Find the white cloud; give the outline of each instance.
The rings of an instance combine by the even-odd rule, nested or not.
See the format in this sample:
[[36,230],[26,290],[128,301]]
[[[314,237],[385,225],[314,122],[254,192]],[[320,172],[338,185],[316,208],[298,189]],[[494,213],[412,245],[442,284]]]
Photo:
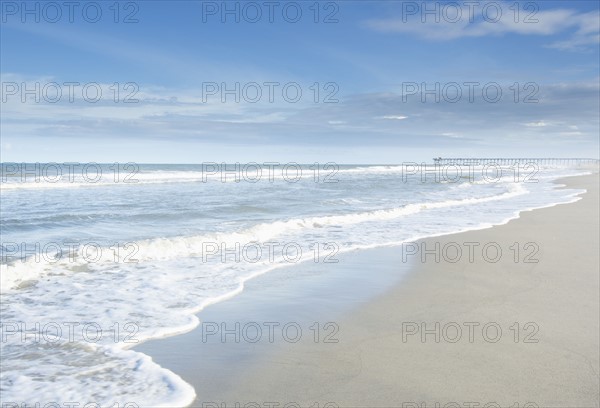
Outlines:
[[584,49],[588,46],[594,45],[600,43],[600,12],[596,11],[573,16],[573,20],[576,20],[578,29],[571,38],[565,40],[552,43],[547,47],[565,50],[580,50]]
[[[255,103],[224,103],[216,96],[203,101],[201,89],[167,89],[135,84],[135,88],[123,90],[125,84],[119,84],[120,93],[116,93],[112,83],[83,83],[69,88],[59,79],[51,77],[32,78],[12,73],[1,73],[0,78],[3,86],[2,99],[3,121],[22,121],[32,123],[60,123],[76,119],[83,121],[141,121],[150,120],[157,121],[169,117],[193,118],[222,123],[275,123],[284,122],[296,107],[282,101]],[[93,85],[92,90],[93,99],[86,98],[84,88],[88,85]],[[57,84],[49,91],[45,91],[47,84]],[[25,94],[25,89],[37,89],[35,93]],[[97,100],[95,90],[99,89]],[[58,88],[58,92],[51,91]]]
[[[596,11],[581,13],[573,10],[561,9],[538,11],[530,9],[526,10],[520,9],[518,15],[511,3],[503,2],[480,2],[480,6],[472,9],[465,3],[461,4],[460,13],[442,11],[448,6],[443,4],[437,14],[424,14],[424,6],[420,7],[416,12],[412,11],[408,12],[403,6],[399,11],[399,16],[379,19],[372,19],[365,22],[366,26],[376,31],[414,34],[425,39],[446,41],[466,37],[480,37],[493,35],[498,36],[508,34],[535,35],[546,36],[562,34],[569,30],[576,30],[567,39],[548,44],[548,47],[564,50],[578,50],[591,45],[600,43],[600,12]],[[494,11],[500,5],[501,13]],[[486,4],[495,6],[486,9]]]
[[442,136],[454,138],[461,138],[464,137],[460,135],[452,132],[446,132],[441,134]]
[[379,119],[394,120],[403,120],[408,118],[407,116],[399,115],[387,115],[385,116],[376,117]]
[[544,127],[549,126],[549,124],[543,121],[537,121],[535,122],[531,122],[523,124],[528,127]]

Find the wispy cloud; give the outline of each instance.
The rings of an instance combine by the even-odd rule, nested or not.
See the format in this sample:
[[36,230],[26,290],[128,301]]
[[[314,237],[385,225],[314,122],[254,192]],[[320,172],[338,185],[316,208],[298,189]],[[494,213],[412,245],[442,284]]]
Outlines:
[[600,43],[600,12],[596,11],[588,12],[579,12],[567,9],[559,9],[538,11],[530,9],[526,10],[520,9],[518,14],[510,2],[481,2],[480,8],[485,10],[486,3],[492,3],[500,12],[474,12],[466,2],[461,4],[458,13],[453,13],[451,18],[440,10],[438,16],[425,14],[421,11],[407,10],[404,6],[398,10],[398,16],[368,20],[364,23],[366,27],[381,32],[402,33],[411,34],[425,39],[439,41],[448,41],[468,37],[499,36],[509,34],[532,35],[545,36],[562,35],[566,38],[549,44],[546,46],[563,50],[578,50]]
[[[473,104],[465,99],[458,103],[423,103],[420,98],[404,99],[402,94],[394,92],[358,94],[344,98],[335,104],[279,104],[222,103],[218,100],[204,104],[197,90],[166,89],[140,85],[139,102],[134,104],[115,103],[108,99],[94,104],[79,100],[73,103],[37,103],[30,98],[24,103],[15,95],[2,105],[3,114],[2,127],[3,142],[19,147],[32,138],[67,138],[79,141],[95,141],[116,138],[120,141],[153,140],[167,140],[180,143],[199,142],[246,145],[255,144],[276,145],[339,146],[342,139],[347,147],[376,143],[381,146],[424,147],[463,146],[467,143],[483,146],[509,145],[513,148],[522,144],[574,143],[588,150],[598,143],[598,83],[559,84],[540,87],[540,103],[515,103],[511,96],[498,103],[490,103],[478,97]],[[22,77],[10,75],[3,77],[17,81]],[[382,115],[382,111],[403,113]],[[107,89],[112,84],[102,84]]]
[[393,120],[404,120],[408,118],[408,116],[398,115],[384,115],[386,116],[381,116],[377,117],[378,119]]
[[542,121],[537,121],[533,122],[525,123],[524,125],[528,127],[545,127],[549,125],[546,122]]
[[455,133],[453,132],[445,132],[441,134],[443,136],[453,138],[461,138],[464,136]]
[[544,135],[551,137],[555,136],[562,137],[573,137],[584,136],[585,134],[580,131],[580,127],[576,125],[570,124],[570,122],[564,121],[548,121],[540,120],[538,121],[534,121],[522,124],[526,127],[530,128],[534,131],[543,132]]
[[552,43],[547,47],[565,50],[582,50],[600,43],[600,12],[597,11],[576,15],[572,18],[576,20],[578,29],[570,38]]

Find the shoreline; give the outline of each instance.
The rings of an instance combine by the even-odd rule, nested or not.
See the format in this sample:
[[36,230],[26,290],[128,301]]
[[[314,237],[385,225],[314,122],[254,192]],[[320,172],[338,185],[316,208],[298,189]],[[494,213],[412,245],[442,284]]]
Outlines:
[[[193,406],[211,403],[233,405],[237,403],[279,401],[281,406],[293,402],[306,406],[334,402],[339,406],[399,406],[403,403],[461,401],[457,396],[463,395],[463,401],[474,401],[472,393],[457,394],[437,379],[428,385],[421,366],[414,361],[419,354],[427,365],[426,372],[435,368],[446,371],[457,362],[449,357],[459,349],[461,353],[475,352],[486,358],[485,347],[496,346],[497,351],[532,359],[523,349],[524,343],[484,342],[398,342],[398,332],[416,329],[421,321],[429,321],[428,329],[469,314],[470,309],[461,303],[470,304],[472,309],[482,308],[470,303],[464,288],[476,289],[493,298],[493,287],[503,283],[490,277],[479,283],[476,275],[466,277],[463,270],[475,268],[491,270],[515,281],[512,289],[532,288],[531,275],[537,264],[513,263],[512,268],[531,273],[522,277],[498,268],[506,262],[506,255],[496,263],[448,262],[436,265],[400,259],[398,247],[381,247],[345,253],[340,264],[292,266],[246,281],[246,290],[226,302],[214,304],[198,314],[203,323],[189,333],[169,338],[149,341],[133,348],[153,357],[157,363],[179,375],[194,387],[198,396]],[[417,242],[446,245],[454,239],[477,242],[498,242],[514,233],[502,233],[501,229],[521,230],[521,238],[528,229],[514,224],[531,224],[530,218],[545,218],[539,212],[564,212],[564,208],[586,202],[588,214],[596,217],[595,223],[585,225],[588,230],[597,227],[597,214],[589,211],[590,193],[597,198],[597,182],[579,201],[520,212],[518,217],[494,227],[428,238]],[[488,321],[481,318],[465,322],[496,323],[504,330],[504,337],[530,335],[536,330],[529,318],[512,327],[505,315],[490,307],[486,314]],[[301,327],[303,336],[295,343],[278,332],[271,343],[264,335],[255,343],[251,334],[268,322]],[[582,179],[597,180],[598,174],[555,180],[572,188],[583,188]],[[401,353],[400,367],[410,365],[414,377],[408,378],[401,368],[393,369],[386,360]],[[381,318],[393,310],[391,317],[409,316],[396,327],[387,327]],[[361,370],[353,377],[347,377],[357,363],[356,346],[361,350]],[[590,365],[598,378],[598,352],[591,354]],[[525,304],[515,305],[509,310],[515,315],[522,315]],[[557,216],[545,215],[553,219],[534,228],[552,228]],[[370,356],[364,366],[375,370],[364,374],[362,353]],[[433,313],[415,312],[415,306],[420,304]],[[431,357],[452,364],[436,365]],[[453,389],[468,391],[468,385],[461,384]],[[591,262],[597,263],[597,253],[590,252]],[[598,308],[598,292],[590,297]],[[220,329],[233,331],[222,339]],[[598,393],[595,397],[587,400],[598,406]],[[542,256],[551,242],[540,246]],[[501,248],[510,252],[510,239]],[[378,344],[372,348],[359,346],[371,342]],[[369,400],[370,389],[380,389]],[[325,342],[326,335],[339,342]],[[326,367],[313,360],[317,355]],[[446,304],[442,301],[449,297],[455,301]],[[434,290],[435,297],[422,296]],[[481,403],[495,401],[478,397]],[[399,378],[403,388],[392,382]],[[517,254],[521,261],[525,247]],[[597,330],[594,345],[598,347]],[[443,276],[439,269],[448,269]],[[451,395],[450,400],[440,395]],[[538,333],[544,328],[538,324]],[[331,389],[325,386],[338,384]],[[430,320],[437,315],[438,321]]]

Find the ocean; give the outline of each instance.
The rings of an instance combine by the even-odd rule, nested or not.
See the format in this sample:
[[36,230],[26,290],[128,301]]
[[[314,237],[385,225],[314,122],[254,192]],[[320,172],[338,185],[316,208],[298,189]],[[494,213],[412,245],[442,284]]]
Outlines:
[[431,236],[490,227],[508,222],[522,211],[576,201],[580,190],[562,189],[553,181],[564,176],[587,174],[582,168],[539,166],[531,164],[446,167],[411,163],[399,165],[276,164],[270,163],[237,164],[207,163],[194,165],[62,163],[2,163],[0,305],[2,369],[0,375],[2,403],[29,404],[95,403],[99,406],[175,406],[190,403],[195,390],[178,376],[131,347],[146,340],[190,331],[199,324],[198,312],[208,305],[239,294],[248,279],[282,267],[307,262],[337,262],[339,253],[381,246],[394,246]]

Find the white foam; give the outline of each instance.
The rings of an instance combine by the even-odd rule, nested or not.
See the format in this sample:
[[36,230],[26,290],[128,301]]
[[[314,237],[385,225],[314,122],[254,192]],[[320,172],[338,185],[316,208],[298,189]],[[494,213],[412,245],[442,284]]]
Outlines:
[[[97,262],[88,263],[80,253],[73,259],[52,263],[29,260],[1,266],[0,288],[3,292],[2,322],[94,322],[104,329],[131,321],[140,326],[135,338],[139,341],[187,332],[198,325],[197,312],[206,306],[240,293],[248,279],[289,264],[278,254],[273,261],[223,263],[217,258],[203,260],[203,242],[217,242],[225,244],[276,241],[297,243],[311,255],[310,243],[317,242],[338,242],[341,252],[384,245],[395,245],[409,240],[501,224],[517,216],[523,210],[576,200],[577,190],[558,190],[546,181],[535,184],[500,183],[494,186],[473,184],[468,187],[449,188],[438,194],[436,189],[423,200],[417,195],[419,187],[414,187],[415,196],[402,205],[392,205],[364,211],[364,201],[353,199],[348,192],[343,209],[335,215],[329,206],[318,215],[276,219],[236,229],[234,222],[230,231],[138,240],[137,264],[115,262],[112,250]],[[3,368],[0,378],[4,401],[34,402],[41,401],[91,401],[95,398],[107,404],[133,402],[141,406],[184,406],[194,399],[194,390],[176,375],[158,366],[148,357],[129,349],[132,344],[122,342],[126,333],[120,333],[118,345],[113,342],[113,332],[94,345],[85,341],[80,333],[72,342],[56,344],[24,344],[11,337],[2,344]]]

